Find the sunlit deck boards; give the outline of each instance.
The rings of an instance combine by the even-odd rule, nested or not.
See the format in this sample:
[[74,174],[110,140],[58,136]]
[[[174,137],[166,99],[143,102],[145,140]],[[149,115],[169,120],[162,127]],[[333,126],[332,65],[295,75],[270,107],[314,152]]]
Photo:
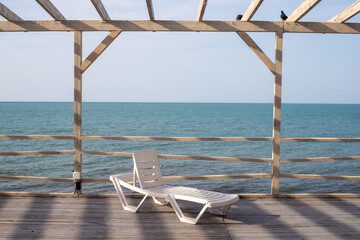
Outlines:
[[[86,198],[40,198],[30,197],[18,198],[0,196],[0,239],[14,239],[18,238],[29,239],[359,239],[360,233],[360,199],[318,199],[314,198],[306,199],[242,199],[234,205],[225,219],[205,213],[198,225],[192,225],[179,222],[171,207],[153,205],[149,199],[138,214],[123,211],[117,198],[102,198],[98,199]],[[190,212],[197,212],[194,206],[187,204],[185,206]]]

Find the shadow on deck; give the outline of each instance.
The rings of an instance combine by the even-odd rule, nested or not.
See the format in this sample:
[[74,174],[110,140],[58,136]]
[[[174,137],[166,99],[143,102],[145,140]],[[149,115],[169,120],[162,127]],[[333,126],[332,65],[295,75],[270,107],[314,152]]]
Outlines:
[[[197,225],[180,223],[171,207],[154,205],[149,198],[139,213],[134,213],[123,211],[119,200],[115,198],[60,198],[28,197],[6,197],[0,196],[0,239],[360,239],[360,199],[331,199],[327,198],[289,199],[242,199],[230,209],[228,216],[224,218],[205,213]],[[181,205],[189,215],[197,213],[200,207],[182,201]],[[139,199],[132,199],[133,202]]]

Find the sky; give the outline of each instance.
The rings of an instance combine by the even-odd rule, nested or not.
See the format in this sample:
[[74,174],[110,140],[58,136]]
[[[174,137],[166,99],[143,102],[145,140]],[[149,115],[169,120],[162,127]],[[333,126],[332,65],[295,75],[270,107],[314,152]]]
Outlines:
[[[88,102],[196,102],[273,103],[274,76],[248,47],[236,33],[144,32],[123,32],[83,75],[83,101]],[[351,103],[360,104],[360,34],[312,34],[284,33],[283,52],[283,73],[282,102],[287,103]],[[74,37],[73,32],[29,32],[25,33],[0,33],[0,101],[44,101],[48,102],[73,101],[74,71],[73,41]],[[155,19],[160,20],[195,20],[200,0],[153,0]],[[101,0],[113,20],[149,20],[145,0]],[[209,0],[203,20],[235,20],[236,16],[245,12],[252,0]],[[89,0],[52,0],[52,2],[68,20],[100,20],[99,16]],[[252,20],[278,21],[281,9],[289,16],[301,4],[302,0],[265,0]],[[323,0],[301,20],[304,21],[317,21],[326,22],[352,4],[356,0]],[[0,0],[5,5],[25,20],[53,20],[34,0]],[[275,33],[248,33],[274,62],[275,48]],[[83,60],[106,36],[108,32],[83,32]],[[347,21],[360,23],[360,14]],[[0,21],[6,20],[0,16]]]

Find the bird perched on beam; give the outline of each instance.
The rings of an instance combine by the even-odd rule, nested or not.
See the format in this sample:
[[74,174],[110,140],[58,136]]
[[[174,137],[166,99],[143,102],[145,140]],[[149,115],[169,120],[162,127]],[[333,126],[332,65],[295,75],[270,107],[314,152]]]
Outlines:
[[239,14],[238,16],[237,14],[236,20],[238,21],[242,19],[243,15]]
[[283,21],[284,21],[288,18],[286,14],[282,11],[281,10],[281,15],[280,16]]

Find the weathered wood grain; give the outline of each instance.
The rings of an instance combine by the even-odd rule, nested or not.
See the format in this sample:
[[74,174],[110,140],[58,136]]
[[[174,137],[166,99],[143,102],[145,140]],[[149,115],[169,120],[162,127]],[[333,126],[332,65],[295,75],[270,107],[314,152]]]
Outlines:
[[52,3],[50,0],[36,0],[41,7],[51,16],[56,20],[61,21],[66,19],[61,13]]
[[[183,155],[162,154],[158,154],[158,158],[175,159],[197,160],[201,160],[222,161],[235,161],[256,162],[271,162],[272,160],[273,159],[267,158],[244,158],[240,157],[210,156],[203,156]],[[91,151],[84,151],[80,152],[83,154],[94,155],[104,155],[115,156],[132,157],[132,153],[128,152],[111,152]]]
[[275,195],[279,194],[279,185],[280,163],[280,146],[281,114],[281,110],[282,100],[281,102],[282,94],[282,67],[283,45],[283,32],[276,32],[275,49],[275,70],[274,91],[273,114],[273,136],[274,140],[272,146],[272,173],[271,194]]
[[301,4],[286,20],[286,21],[291,22],[296,22],[300,20],[302,18],[312,9],[322,0],[306,0],[301,3]]
[[328,21],[331,22],[342,23],[348,20],[359,13],[360,11],[360,0],[357,0],[357,1],[340,13],[335,16],[331,19]]
[[[242,199],[232,207],[225,218],[205,213],[198,225],[192,225],[179,222],[173,210],[168,206],[155,205],[149,198],[138,213],[123,211],[119,200],[115,198],[52,198],[30,197],[0,197],[0,239],[150,239],[303,239],[357,239],[360,234],[360,217],[360,199],[322,199],[314,198],[288,199]],[[180,202],[181,206],[191,216],[201,207],[187,202]],[[141,200],[130,198],[130,202],[134,203]]]
[[250,5],[246,11],[243,15],[243,18],[242,16],[241,21],[250,21],[260,6],[262,4],[263,0],[252,0],[251,4]]
[[106,21],[110,21],[111,20],[101,0],[91,0],[91,1],[98,13],[102,19],[102,20]]
[[200,0],[199,5],[197,16],[196,20],[198,21],[202,21],[203,19],[203,18],[207,4],[207,0]]
[[21,18],[8,8],[4,5],[5,4],[0,3],[0,15],[6,19],[10,21],[22,21],[23,19]]
[[[114,140],[135,141],[271,141],[274,139],[271,137],[167,137],[145,136],[82,136],[83,141],[84,140]],[[1,134],[0,137],[1,139]]]

